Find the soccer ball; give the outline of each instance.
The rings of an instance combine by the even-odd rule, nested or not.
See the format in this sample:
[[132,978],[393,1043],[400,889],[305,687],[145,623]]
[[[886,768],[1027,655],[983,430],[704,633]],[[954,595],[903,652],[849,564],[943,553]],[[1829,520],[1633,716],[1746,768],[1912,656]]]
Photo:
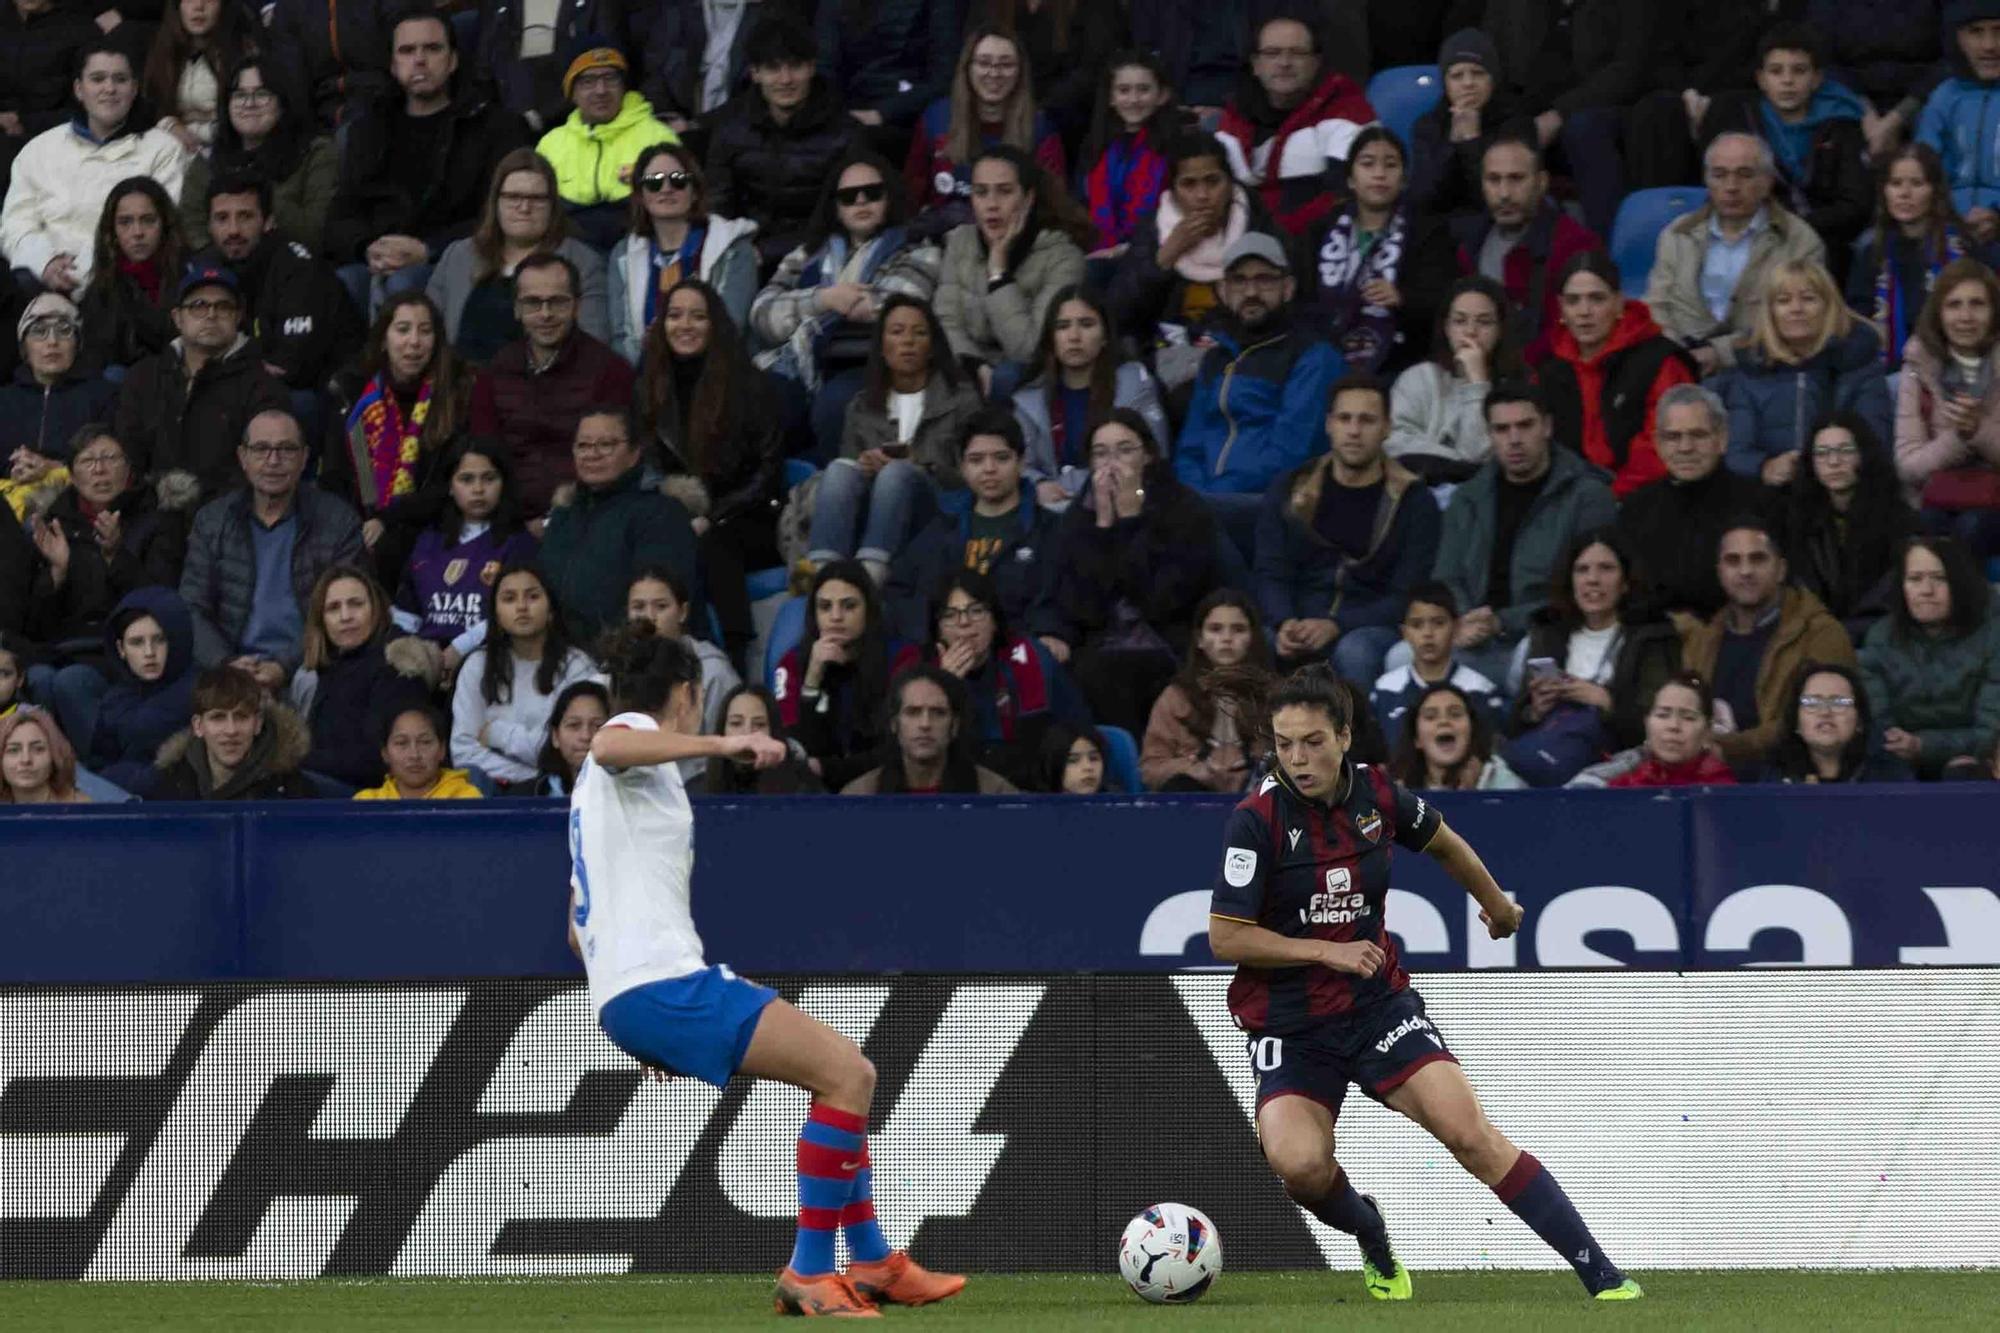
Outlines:
[[1197,1209],[1176,1203],[1162,1203],[1146,1208],[1127,1225],[1121,1238],[1118,1257],[1120,1271],[1132,1290],[1145,1301],[1156,1303],[1187,1303],[1199,1299],[1210,1287],[1222,1270],[1222,1250],[1218,1231],[1208,1217]]

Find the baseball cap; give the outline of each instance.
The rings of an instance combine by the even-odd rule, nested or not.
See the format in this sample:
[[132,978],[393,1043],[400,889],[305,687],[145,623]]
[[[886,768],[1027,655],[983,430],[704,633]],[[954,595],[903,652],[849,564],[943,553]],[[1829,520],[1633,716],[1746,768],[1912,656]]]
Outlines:
[[1251,231],[1244,234],[1231,243],[1224,253],[1222,267],[1225,273],[1239,263],[1252,258],[1263,260],[1282,271],[1289,273],[1292,269],[1292,262],[1282,242],[1269,234]]

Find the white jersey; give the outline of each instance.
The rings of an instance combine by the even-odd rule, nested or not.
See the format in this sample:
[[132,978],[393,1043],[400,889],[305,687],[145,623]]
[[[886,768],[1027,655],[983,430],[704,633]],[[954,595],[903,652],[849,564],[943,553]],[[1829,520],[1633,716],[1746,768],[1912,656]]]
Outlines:
[[[701,942],[691,918],[690,887],[693,858],[693,817],[678,767],[667,763],[613,771],[588,757],[580,769],[571,799],[569,831],[572,866],[571,918],[581,947],[594,1010],[633,986],[687,975],[705,967]],[[658,722],[643,713],[625,713],[611,719],[605,726],[658,732]]]

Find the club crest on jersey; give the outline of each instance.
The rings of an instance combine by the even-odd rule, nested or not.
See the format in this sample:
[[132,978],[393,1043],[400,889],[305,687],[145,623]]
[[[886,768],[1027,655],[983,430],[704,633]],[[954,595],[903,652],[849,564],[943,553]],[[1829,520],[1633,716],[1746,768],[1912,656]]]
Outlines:
[[448,561],[444,575],[444,580],[447,585],[455,585],[462,579],[468,568],[469,560],[459,558]]
[[1357,820],[1357,830],[1372,843],[1379,841],[1383,825],[1383,821],[1379,812],[1371,810]]

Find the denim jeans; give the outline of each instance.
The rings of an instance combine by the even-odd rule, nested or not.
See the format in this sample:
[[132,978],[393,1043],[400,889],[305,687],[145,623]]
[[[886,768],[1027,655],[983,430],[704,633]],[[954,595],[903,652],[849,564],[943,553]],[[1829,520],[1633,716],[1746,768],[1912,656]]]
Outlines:
[[383,278],[376,279],[365,262],[342,265],[337,270],[337,275],[352,299],[357,310],[363,312],[364,318],[371,321],[386,298],[408,291],[424,291],[434,266],[428,263],[409,266]]
[[74,749],[81,755],[88,755],[100,702],[111,687],[109,682],[95,667],[82,663],[74,663],[59,668],[38,664],[28,668],[29,695],[51,711]]
[[907,460],[893,460],[871,480],[852,459],[839,459],[826,469],[817,492],[810,533],[808,558],[817,564],[848,556],[887,563],[935,508],[935,488],[925,471]]
[[1366,689],[1382,674],[1384,657],[1400,640],[1400,632],[1392,626],[1362,626],[1340,634],[1332,647],[1331,660],[1335,671],[1340,677]]

